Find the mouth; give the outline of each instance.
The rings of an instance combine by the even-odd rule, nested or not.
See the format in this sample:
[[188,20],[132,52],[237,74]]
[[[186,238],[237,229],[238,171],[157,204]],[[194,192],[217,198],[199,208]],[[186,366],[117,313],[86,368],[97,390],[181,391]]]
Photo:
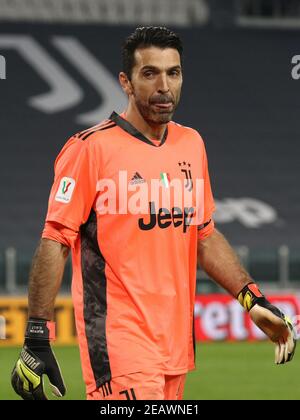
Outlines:
[[154,103],[153,106],[159,109],[166,110],[167,110],[172,107],[173,107],[173,102],[168,102],[166,103]]

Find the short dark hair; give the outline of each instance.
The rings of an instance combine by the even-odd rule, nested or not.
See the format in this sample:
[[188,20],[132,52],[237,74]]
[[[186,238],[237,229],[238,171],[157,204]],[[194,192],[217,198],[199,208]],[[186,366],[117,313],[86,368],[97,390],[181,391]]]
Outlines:
[[155,46],[163,49],[168,48],[174,48],[179,52],[181,61],[182,63],[183,57],[183,47],[182,42],[179,36],[175,33],[166,27],[161,27],[150,26],[146,27],[137,27],[133,33],[126,39],[123,45],[122,52],[123,71],[127,76],[130,81],[132,74],[132,70],[135,64],[134,59],[134,53],[136,49],[141,48],[146,48],[151,46]]

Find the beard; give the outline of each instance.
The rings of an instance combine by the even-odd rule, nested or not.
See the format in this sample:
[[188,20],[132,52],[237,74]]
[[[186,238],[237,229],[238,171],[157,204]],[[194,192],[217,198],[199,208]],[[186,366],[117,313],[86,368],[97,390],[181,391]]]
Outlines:
[[[179,96],[176,100],[170,95],[156,95],[155,97],[151,97],[148,102],[142,100],[135,96],[135,102],[138,109],[143,118],[151,125],[161,125],[166,124],[171,121],[177,107],[179,100]],[[160,108],[155,104],[169,104],[170,102],[170,106],[166,106],[166,108]]]

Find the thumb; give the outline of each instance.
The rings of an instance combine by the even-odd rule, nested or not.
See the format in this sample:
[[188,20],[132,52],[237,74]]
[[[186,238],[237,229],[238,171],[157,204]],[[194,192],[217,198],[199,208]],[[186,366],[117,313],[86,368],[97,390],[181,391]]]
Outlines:
[[66,388],[64,382],[60,368],[58,363],[53,352],[51,351],[49,355],[50,360],[47,364],[47,368],[45,372],[47,375],[49,379],[52,392],[55,396],[60,397],[64,396],[66,392]]

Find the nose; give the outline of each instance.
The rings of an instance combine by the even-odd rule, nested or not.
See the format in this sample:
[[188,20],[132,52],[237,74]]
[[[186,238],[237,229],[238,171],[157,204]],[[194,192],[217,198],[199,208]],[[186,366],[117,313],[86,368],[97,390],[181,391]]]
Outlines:
[[158,89],[157,89],[159,93],[163,94],[168,92],[169,90],[168,82],[166,74],[161,74],[158,80],[159,80],[158,85]]

